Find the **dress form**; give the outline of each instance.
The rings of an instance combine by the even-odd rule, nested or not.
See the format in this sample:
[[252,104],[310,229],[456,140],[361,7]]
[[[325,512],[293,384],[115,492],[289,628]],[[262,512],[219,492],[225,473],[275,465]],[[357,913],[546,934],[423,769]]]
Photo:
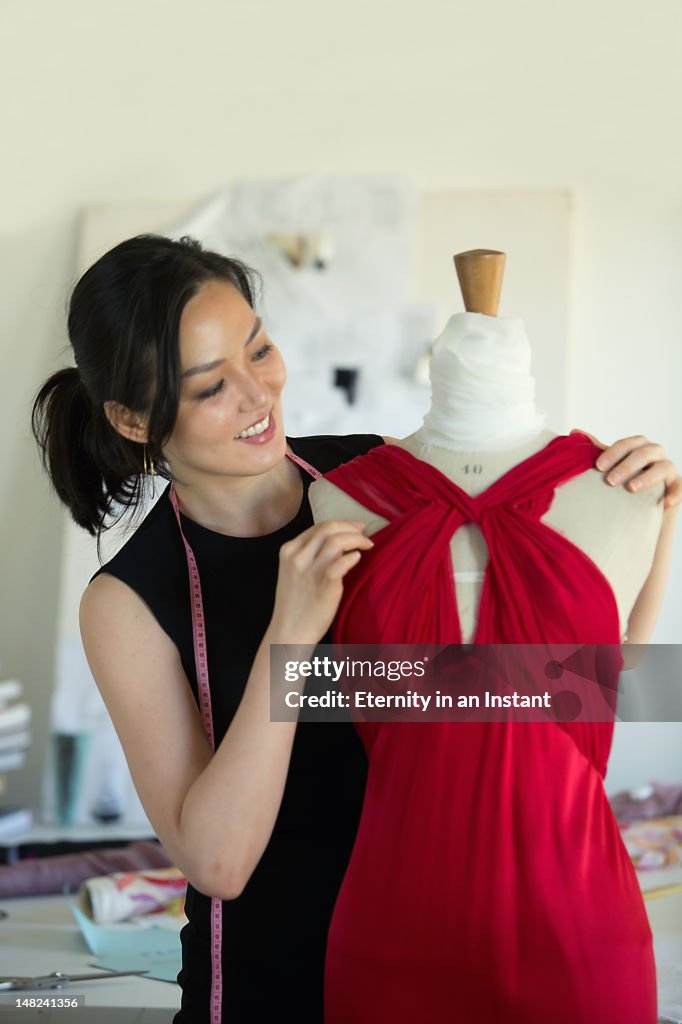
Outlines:
[[[491,250],[476,250],[456,255],[455,262],[466,312],[452,317],[436,343],[430,369],[433,392],[431,407],[418,431],[395,443],[442,472],[472,497],[479,494],[510,469],[546,446],[557,435],[546,428],[534,402],[534,382],[530,374],[530,351],[522,323],[515,319],[497,318],[505,255]],[[568,538],[595,562],[613,588],[619,612],[621,636],[626,636],[629,615],[651,568],[663,514],[660,502],[663,485],[636,494],[605,483],[604,474],[593,468],[558,487],[552,504],[542,521]],[[486,543],[475,524],[464,524],[451,539],[457,602],[464,642],[472,641],[487,557]],[[323,478],[310,487],[310,499],[315,521],[346,518],[366,522],[369,536],[387,523]]]

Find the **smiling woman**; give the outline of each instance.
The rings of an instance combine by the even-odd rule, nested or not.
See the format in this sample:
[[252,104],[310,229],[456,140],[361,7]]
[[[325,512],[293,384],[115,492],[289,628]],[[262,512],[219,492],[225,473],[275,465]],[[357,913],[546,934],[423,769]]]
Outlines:
[[321,1021],[323,961],[329,919],[355,833],[364,788],[365,760],[351,724],[317,728],[269,721],[269,644],[299,642],[304,658],[325,635],[340,599],[344,574],[372,544],[357,523],[339,522],[314,527],[306,493],[313,464],[324,472],[382,442],[376,435],[288,440],[283,429],[280,396],[286,377],[283,361],[254,312],[251,273],[238,262],[202,250],[196,243],[148,236],[129,240],[105,255],[80,279],[71,301],[69,328],[78,369],[62,370],[43,385],[34,406],[34,428],[56,489],[80,525],[99,536],[116,504],[136,506],[145,490],[145,466],[151,463],[173,483],[118,554],[91,581],[81,603],[81,631],[90,666],[119,735],[141,802],[165,847],[188,878],[187,925],[183,932],[182,1005],[177,1021],[220,1021],[223,1002],[235,1019],[267,1019],[290,1006],[301,1023]]
[[[162,446],[163,474],[172,478],[184,511],[191,517],[219,531],[241,536],[281,525],[281,517],[293,512],[290,501],[300,504],[301,490],[297,485],[297,473],[285,459],[286,439],[283,431],[280,396],[287,376],[280,352],[268,338],[260,318],[255,317],[249,299],[227,278],[204,281],[186,304],[179,319],[180,358],[179,391],[173,430]],[[118,434],[139,445],[147,444],[148,418],[119,402],[105,401],[103,411]],[[224,477],[239,477],[242,485],[226,505]],[[261,475],[274,470],[266,482]]]
[[284,362],[278,350],[266,335],[262,324],[242,295],[230,284],[214,281],[206,284],[188,303],[183,312],[180,328],[182,362],[190,367],[184,370],[176,423],[165,451],[177,489],[201,493],[206,474],[224,473],[248,476],[264,472],[279,464],[285,466],[286,439],[283,433],[280,396],[286,379]]

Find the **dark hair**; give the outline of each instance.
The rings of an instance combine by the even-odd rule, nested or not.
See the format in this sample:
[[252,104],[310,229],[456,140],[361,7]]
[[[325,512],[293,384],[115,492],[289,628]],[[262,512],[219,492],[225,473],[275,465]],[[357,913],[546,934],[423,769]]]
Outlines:
[[[178,408],[180,383],[179,325],[183,308],[205,282],[222,279],[235,286],[253,308],[255,273],[238,260],[203,249],[197,241],[186,237],[176,241],[157,235],[141,235],[118,244],[94,263],[77,282],[69,304],[68,331],[77,366],[57,371],[43,384],[35,399],[32,412],[32,428],[54,488],[77,524],[98,537],[124,510],[137,507],[144,492],[146,464],[152,462],[160,476],[168,477],[161,449],[173,430]],[[103,404],[110,399],[146,416],[148,424],[147,446],[123,438],[107,420]]]

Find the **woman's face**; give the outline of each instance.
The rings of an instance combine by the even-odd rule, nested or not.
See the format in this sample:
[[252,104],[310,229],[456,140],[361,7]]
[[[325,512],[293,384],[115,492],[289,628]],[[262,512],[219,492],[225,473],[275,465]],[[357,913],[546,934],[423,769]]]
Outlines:
[[287,376],[283,359],[268,337],[258,317],[237,289],[226,281],[215,280],[205,283],[186,305],[181,316],[179,336],[180,344],[181,386],[177,418],[171,435],[164,448],[173,478],[189,486],[216,477],[258,475],[274,467],[285,456],[286,444],[282,421],[280,395]]

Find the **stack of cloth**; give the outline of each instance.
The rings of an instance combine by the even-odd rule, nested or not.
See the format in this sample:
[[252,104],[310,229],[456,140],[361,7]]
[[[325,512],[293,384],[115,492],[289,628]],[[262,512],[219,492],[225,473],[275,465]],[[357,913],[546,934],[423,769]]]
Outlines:
[[139,916],[158,913],[177,914],[183,912],[187,881],[178,869],[170,867],[153,870],[115,873],[86,880],[83,885],[87,906],[94,923],[105,924],[126,921]]
[[682,785],[653,782],[628,791],[620,792],[611,798],[611,805],[620,825],[622,838],[637,871],[649,871],[664,868],[682,866]]

